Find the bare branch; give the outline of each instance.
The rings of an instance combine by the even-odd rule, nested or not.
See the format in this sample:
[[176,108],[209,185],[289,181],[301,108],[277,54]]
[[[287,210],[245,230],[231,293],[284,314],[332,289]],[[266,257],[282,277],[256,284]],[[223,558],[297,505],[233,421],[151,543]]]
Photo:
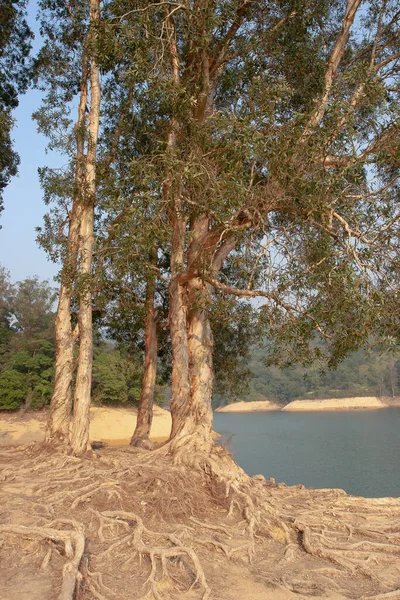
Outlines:
[[343,22],[342,28],[335,45],[329,61],[328,68],[325,74],[325,82],[323,94],[316,109],[310,119],[302,135],[301,140],[303,142],[308,138],[312,131],[321,121],[325,113],[328,104],[330,93],[337,70],[344,53],[350,30],[353,24],[355,16],[361,2],[361,0],[348,0],[347,7]]
[[241,26],[252,4],[254,4],[253,0],[245,0],[237,9],[235,21],[233,22],[225,36],[219,43],[215,49],[214,56],[210,58],[210,77],[213,77],[225,60],[229,45],[235,36],[238,30]]
[[224,284],[214,278],[208,277],[204,277],[204,280],[211,285],[225,293],[242,298],[250,298],[265,297],[272,301],[289,312],[294,312],[303,316],[313,321],[315,329],[325,338],[329,340],[329,336],[324,332],[322,328],[312,315],[309,313],[280,299],[278,292],[270,293],[263,290],[252,290],[235,288]]
[[121,20],[130,15],[136,13],[142,13],[147,11],[152,8],[164,6],[169,7],[174,7],[169,14],[170,15],[179,10],[186,10],[187,7],[183,4],[166,1],[164,2],[152,3],[143,8],[139,9],[133,9],[127,12],[120,16],[114,17],[110,20]]

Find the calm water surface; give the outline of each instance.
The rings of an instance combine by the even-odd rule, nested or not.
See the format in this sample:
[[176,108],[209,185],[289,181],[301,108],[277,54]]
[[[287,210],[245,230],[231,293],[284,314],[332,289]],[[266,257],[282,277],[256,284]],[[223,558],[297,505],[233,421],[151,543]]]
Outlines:
[[400,407],[376,410],[312,413],[269,412],[255,413],[214,413],[214,429],[219,432],[238,463],[251,475],[261,473],[267,478],[273,477],[278,482],[284,482],[291,485],[300,483],[312,488],[340,488],[351,494],[369,497],[400,496]]

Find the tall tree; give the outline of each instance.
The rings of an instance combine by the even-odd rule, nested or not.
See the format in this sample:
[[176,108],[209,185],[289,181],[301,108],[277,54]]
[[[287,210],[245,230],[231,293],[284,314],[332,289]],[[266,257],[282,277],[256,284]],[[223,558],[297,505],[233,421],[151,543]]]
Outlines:
[[81,287],[79,299],[78,325],[80,339],[77,376],[75,387],[73,419],[70,440],[71,450],[78,455],[86,451],[89,439],[89,413],[91,397],[93,350],[92,301],[91,273],[93,256],[94,232],[94,209],[96,201],[96,168],[97,144],[99,132],[101,95],[100,86],[100,70],[96,51],[100,18],[100,5],[99,0],[90,0],[89,27],[90,36],[89,40],[92,53],[90,60],[90,107],[88,117],[88,140],[83,188],[83,207],[80,225],[80,279]]
[[[68,204],[67,219],[61,228],[61,236],[66,225],[67,231],[65,242],[61,244],[63,264],[60,293],[56,319],[56,367],[55,382],[47,430],[47,440],[59,437],[62,441],[68,438],[72,404],[72,381],[74,366],[74,345],[79,338],[78,369],[74,400],[72,429],[69,441],[73,452],[81,455],[86,449],[88,441],[88,420],[91,388],[92,344],[91,270],[93,247],[93,224],[96,195],[96,159],[100,112],[100,89],[99,68],[97,56],[100,18],[98,1],[76,3],[72,7],[63,3],[48,3],[44,0],[41,5],[42,15],[42,33],[46,40],[36,62],[36,75],[37,85],[48,91],[43,107],[35,115],[42,131],[49,136],[51,145],[67,153],[71,158],[68,171],[61,176],[48,170],[42,170],[42,180],[48,200],[57,198],[58,206]],[[71,104],[75,96],[78,100],[78,115],[75,126],[71,127],[71,121],[65,111],[65,102]],[[78,304],[78,316],[76,325],[72,323],[71,304],[74,297]]]
[[36,278],[29,278],[12,286],[5,278],[3,270],[0,287],[1,293],[2,339],[0,357],[0,381],[1,395],[0,408],[7,409],[14,409],[23,406],[24,410],[30,407],[40,408],[47,404],[51,393],[53,374],[54,348],[53,321],[53,306],[56,294],[47,281],[41,282]]
[[312,357],[322,353],[315,336],[323,338],[332,364],[365,341],[365,333],[382,325],[382,300],[397,266],[399,140],[395,133],[398,123],[399,14],[393,1],[365,2],[361,13],[359,0],[349,0],[345,6],[329,0],[310,3],[229,1],[221,3],[199,0],[194,3],[129,3],[119,0],[108,4],[104,11],[105,31],[102,46],[104,72],[103,95],[107,124],[102,132],[98,165],[99,211],[104,211],[108,233],[103,252],[111,251],[114,244],[130,244],[125,223],[135,224],[146,256],[156,226],[163,229],[163,249],[170,257],[170,270],[162,275],[170,279],[169,319],[172,349],[172,433],[169,451],[209,452],[211,448],[213,369],[213,341],[210,306],[219,295],[231,295],[242,305],[247,299],[258,298],[259,323],[270,338],[271,355],[276,362]]
[[12,176],[16,175],[19,162],[19,155],[14,151],[11,136],[13,122],[11,110],[18,106],[18,95],[26,91],[29,80],[29,69],[28,58],[31,48],[32,32],[28,26],[26,19],[26,10],[27,0],[1,0],[0,5],[0,212],[3,207],[2,197],[4,189],[8,184]]
[[[158,183],[160,202],[169,221],[171,262],[170,323],[173,356],[171,409],[173,426],[170,450],[211,450],[212,339],[209,308],[213,288],[241,299],[259,297],[264,299],[260,314],[268,334],[276,341],[277,361],[283,348],[310,357],[320,350],[311,344],[317,334],[325,339],[332,362],[341,359],[349,349],[357,348],[377,323],[380,309],[379,299],[398,260],[396,240],[399,215],[397,209],[399,149],[396,131],[398,120],[398,12],[393,2],[365,2],[363,13],[358,13],[360,0],[349,0],[346,6],[324,0],[311,4],[292,2],[229,2],[217,4],[201,0],[194,3],[120,7],[120,23],[140,19],[152,47],[154,67],[136,93],[137,105],[146,101],[152,115],[151,130],[160,132],[163,123],[163,155],[157,150],[158,173],[154,172],[155,152],[147,155]],[[223,268],[228,263],[241,262],[247,271],[236,285],[224,277]]]

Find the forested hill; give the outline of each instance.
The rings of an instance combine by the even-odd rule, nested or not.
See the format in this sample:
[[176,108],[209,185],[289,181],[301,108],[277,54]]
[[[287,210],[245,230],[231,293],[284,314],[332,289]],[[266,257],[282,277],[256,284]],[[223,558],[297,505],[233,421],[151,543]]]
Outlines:
[[336,397],[350,397],[367,395],[386,396],[400,396],[400,355],[392,353],[382,354],[374,352],[367,356],[363,350],[350,355],[336,370],[327,370],[322,372],[316,367],[306,368],[298,366],[286,369],[280,369],[276,367],[265,367],[263,363],[264,355],[262,350],[254,350],[249,366],[252,373],[250,378],[248,391],[237,398],[230,398],[228,402],[239,400],[251,401],[268,399],[284,404],[296,399],[306,399]]

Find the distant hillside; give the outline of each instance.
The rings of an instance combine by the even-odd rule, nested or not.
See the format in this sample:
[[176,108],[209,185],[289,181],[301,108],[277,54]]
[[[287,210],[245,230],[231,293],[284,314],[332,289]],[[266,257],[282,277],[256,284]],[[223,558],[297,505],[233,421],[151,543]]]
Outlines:
[[336,370],[327,370],[323,373],[316,367],[306,368],[299,366],[287,369],[282,369],[264,366],[264,355],[262,350],[254,350],[249,366],[253,374],[249,382],[248,392],[230,401],[239,400],[251,401],[267,399],[281,404],[285,404],[295,399],[334,398],[361,396],[400,396],[400,354],[387,353],[381,355],[376,351],[366,357],[364,351],[357,352],[348,357]]

